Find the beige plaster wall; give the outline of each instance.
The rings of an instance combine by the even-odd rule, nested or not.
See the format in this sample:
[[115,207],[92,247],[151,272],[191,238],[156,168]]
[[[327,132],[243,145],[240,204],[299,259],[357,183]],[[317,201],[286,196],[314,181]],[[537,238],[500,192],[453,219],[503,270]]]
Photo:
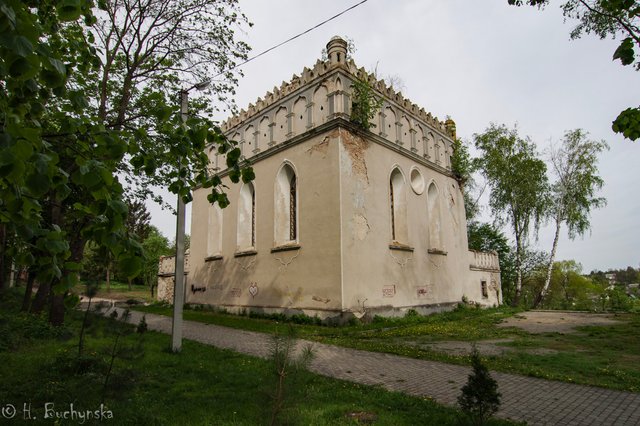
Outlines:
[[[371,140],[367,141],[343,129],[341,133],[340,152],[340,164],[342,211],[343,292],[345,308],[354,311],[362,310],[363,302],[365,308],[388,307],[405,307],[459,302],[464,295],[475,300],[476,293],[470,289],[469,259],[463,198],[456,181],[439,170],[432,169],[413,158],[408,157]],[[396,242],[412,247],[413,251],[389,249],[392,243],[389,178],[394,167],[398,167],[405,179],[405,192],[407,207],[408,240]],[[438,187],[441,224],[441,251],[446,253],[429,253],[429,219],[427,211],[427,189],[432,181]],[[410,177],[412,168],[417,169],[424,181],[421,194],[413,192]]]
[[[207,238],[211,238],[208,226],[208,215],[211,208],[206,199],[207,189],[194,190],[191,236],[191,266],[189,281],[197,291],[187,291],[187,302],[236,307],[249,307],[305,309],[309,312],[341,309],[340,227],[338,155],[338,141],[325,135],[313,137],[253,164],[256,177],[254,184],[256,195],[256,254],[239,257],[235,257],[236,249],[238,196],[241,185],[231,183],[227,177],[223,178],[231,205],[222,211],[222,247],[221,258],[207,261]],[[285,161],[294,167],[297,178],[298,216],[298,249],[274,252],[274,186],[277,173]]]

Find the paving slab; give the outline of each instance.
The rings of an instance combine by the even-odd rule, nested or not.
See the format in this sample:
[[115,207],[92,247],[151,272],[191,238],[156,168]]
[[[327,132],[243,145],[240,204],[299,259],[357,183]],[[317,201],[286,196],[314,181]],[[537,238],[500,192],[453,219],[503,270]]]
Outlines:
[[[502,404],[497,416],[536,425],[640,425],[640,394],[554,381],[498,372],[490,372],[498,383],[502,398]],[[420,360],[389,354],[370,352],[300,340],[297,346],[311,345],[316,355],[309,370],[330,377],[370,385],[378,385],[390,390],[433,399],[439,403],[452,406],[456,405],[457,398],[471,371],[470,367],[461,366],[432,361]],[[268,358],[271,339],[267,334],[234,329],[220,326],[189,321],[183,321],[183,338],[257,357]],[[149,330],[171,334],[172,318],[164,316],[131,311],[129,322],[137,324],[145,314]]]

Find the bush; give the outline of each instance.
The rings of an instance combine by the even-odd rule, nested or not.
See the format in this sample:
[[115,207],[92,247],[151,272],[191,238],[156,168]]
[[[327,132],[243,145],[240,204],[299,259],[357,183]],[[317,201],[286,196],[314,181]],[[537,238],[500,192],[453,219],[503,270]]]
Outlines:
[[491,376],[486,366],[482,363],[477,349],[474,344],[471,356],[473,370],[469,377],[466,385],[461,389],[462,393],[458,398],[458,403],[462,411],[468,418],[471,425],[484,425],[489,418],[499,410],[501,394],[498,391],[498,387],[497,383]]

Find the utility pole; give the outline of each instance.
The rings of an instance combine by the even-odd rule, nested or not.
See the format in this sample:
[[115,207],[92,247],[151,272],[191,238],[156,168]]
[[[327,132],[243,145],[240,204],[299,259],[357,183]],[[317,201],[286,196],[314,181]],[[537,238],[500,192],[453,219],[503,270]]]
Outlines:
[[[176,353],[180,352],[182,347],[182,338],[183,308],[185,300],[184,268],[185,246],[185,204],[181,195],[178,193],[177,208],[176,247],[175,265],[173,313],[172,326],[172,351]],[[188,117],[188,92],[194,88],[200,91],[205,90],[210,84],[212,80],[206,80],[180,91],[180,111],[183,128],[186,132],[186,124]],[[184,186],[186,180],[182,173],[179,173],[179,178]],[[179,172],[181,172],[183,160],[180,158],[178,162]]]
[[[176,247],[174,289],[173,314],[172,327],[172,351],[176,353],[180,352],[182,347],[182,336],[183,310],[185,290],[184,281],[184,261],[185,249],[184,245],[185,235],[185,205],[182,196],[178,193],[177,208]],[[183,127],[186,129],[186,123],[188,115],[188,90],[181,90],[180,97],[181,106],[180,110]],[[182,159],[179,159],[179,169],[181,169]],[[184,182],[184,178],[180,173],[180,179]]]

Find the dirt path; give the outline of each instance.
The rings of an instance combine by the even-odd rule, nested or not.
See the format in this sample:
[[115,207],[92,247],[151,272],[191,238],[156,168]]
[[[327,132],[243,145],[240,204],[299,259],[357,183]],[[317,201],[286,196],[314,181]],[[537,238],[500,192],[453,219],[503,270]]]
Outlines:
[[613,314],[599,314],[583,312],[549,311],[527,311],[509,318],[497,326],[500,327],[518,327],[530,333],[550,333],[555,332],[564,334],[578,332],[575,327],[586,326],[603,326],[620,324],[620,319]]

